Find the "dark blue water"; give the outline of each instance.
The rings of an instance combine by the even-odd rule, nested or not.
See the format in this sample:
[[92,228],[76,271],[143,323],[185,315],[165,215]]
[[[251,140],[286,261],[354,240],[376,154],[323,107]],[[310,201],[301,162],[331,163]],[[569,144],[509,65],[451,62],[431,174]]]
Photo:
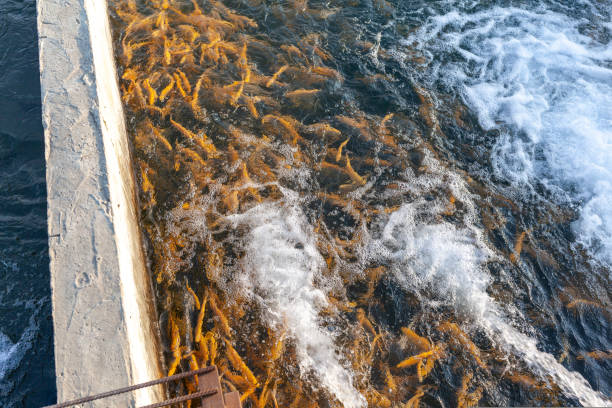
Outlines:
[[36,0],[1,0],[0,5],[0,407],[33,407],[54,403],[56,396],[54,365],[46,218],[46,196],[44,146],[41,113],[36,22]]

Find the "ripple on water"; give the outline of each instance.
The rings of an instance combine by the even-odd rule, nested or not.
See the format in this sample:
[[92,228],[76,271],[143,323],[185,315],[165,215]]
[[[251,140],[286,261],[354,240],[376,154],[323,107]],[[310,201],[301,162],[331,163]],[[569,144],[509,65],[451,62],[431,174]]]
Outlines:
[[32,0],[5,0],[0,3],[0,405],[7,407],[41,406],[54,403],[56,398],[47,241],[45,171],[43,133],[41,119],[37,40],[36,33],[36,2]]

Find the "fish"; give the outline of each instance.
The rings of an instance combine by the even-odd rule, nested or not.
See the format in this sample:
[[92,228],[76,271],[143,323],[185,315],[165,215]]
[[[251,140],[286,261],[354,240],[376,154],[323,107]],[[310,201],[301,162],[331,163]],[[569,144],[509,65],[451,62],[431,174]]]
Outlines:
[[299,48],[298,48],[294,45],[281,45],[281,47],[280,48],[288,54],[290,55],[294,55],[301,58],[305,59],[304,55],[302,53]]
[[149,105],[153,105],[157,99],[157,95],[156,91],[153,88],[150,83],[149,78],[148,78],[143,81],[143,84],[148,92],[149,96],[148,99],[148,103]]
[[169,368],[167,376],[172,376],[175,372],[179,364],[181,359],[180,344],[180,335],[178,327],[172,318],[170,318],[171,332],[171,344],[170,348],[172,352],[174,359]]
[[180,77],[181,81],[181,86],[182,84],[183,88],[187,94],[191,94],[191,86],[189,81],[184,72],[179,69],[176,70],[176,71]]
[[155,126],[151,125],[150,124],[150,129],[156,140],[160,142],[168,151],[172,151],[173,149],[172,145],[167,140]]
[[268,401],[269,393],[268,385],[269,385],[270,378],[268,377],[266,381],[260,394],[260,396],[257,402],[257,408],[265,408],[267,401]]
[[341,160],[342,150],[345,145],[349,142],[350,138],[348,138],[343,142],[342,142],[338,148],[335,159],[336,159],[336,162],[338,162]]
[[211,291],[208,291],[209,295],[209,302],[211,309],[217,317],[217,320],[220,324],[221,329],[227,338],[231,338],[232,334],[228,319],[219,307],[218,308],[216,297]]
[[252,394],[256,391],[256,387],[252,386],[243,393],[242,394],[240,397],[240,399],[241,403],[242,403],[252,396]]
[[339,72],[331,68],[326,67],[322,66],[315,66],[310,68],[312,72],[318,75],[319,75],[330,78],[342,79],[342,77]]
[[182,125],[171,119],[170,120],[171,124],[182,134],[189,139],[192,140],[200,147],[209,154],[214,156],[216,152],[216,148],[213,144],[209,142],[207,144],[207,136],[203,133],[201,133],[202,136],[197,135],[191,131],[182,126]]
[[180,93],[183,97],[186,101],[188,97],[186,90],[185,92],[185,90],[182,85],[180,76],[176,73],[174,73],[173,76],[175,80],[176,86]]
[[[188,283],[186,283],[186,288],[187,290],[194,299],[195,305],[198,310],[201,308],[199,299],[198,297]],[[189,207],[188,205],[187,208]]]
[[391,401],[384,395],[374,389],[371,389],[367,391],[365,396],[368,402],[368,406],[380,408],[390,408],[392,405]]
[[386,115],[385,115],[380,124],[381,127],[384,127],[389,120],[393,118],[394,114],[395,113],[390,113]]
[[384,370],[385,382],[390,392],[394,393],[397,392],[397,384],[388,366],[385,365]]
[[239,82],[239,87],[237,91],[231,99],[231,104],[234,106],[242,94],[243,93],[245,81],[243,80]]
[[159,96],[159,100],[162,102],[164,102],[166,98],[166,97],[174,87],[175,83],[175,81],[173,77],[170,77],[170,81],[167,86],[163,88]]
[[259,114],[256,107],[252,97],[244,96],[243,97],[243,98],[247,107],[247,108],[251,114],[255,119],[259,119]]
[[586,357],[597,360],[611,360],[612,358],[612,350],[608,350],[608,352],[607,352],[600,350],[593,350],[595,351],[588,352],[580,355],[576,357],[578,360],[584,360]]
[[217,356],[217,347],[218,345],[214,335],[212,332],[208,332],[206,336],[208,340],[209,346],[209,351],[210,365],[215,365],[215,361]]
[[296,89],[298,90],[291,91],[286,93],[285,96],[289,98],[299,97],[308,95],[312,95],[316,94],[321,91],[318,89]]
[[432,355],[433,355],[433,350],[428,350],[430,351],[427,351],[411,357],[402,361],[395,366],[398,368],[404,368],[412,366],[422,362],[422,360]]
[[359,185],[365,185],[366,183],[365,179],[362,177],[352,168],[349,157],[350,156],[346,155],[346,169],[349,175],[353,181]]
[[228,354],[229,361],[231,362],[235,369],[242,373],[245,378],[255,387],[256,387],[260,384],[248,366],[244,362],[238,353],[227,339],[224,339],[226,347]]
[[205,167],[206,163],[202,157],[197,153],[191,149],[190,149],[186,147],[181,147],[181,152],[187,155],[192,161],[200,164],[201,165]]
[[460,343],[464,348],[466,348],[473,357],[479,366],[484,369],[486,366],[482,360],[480,354],[480,350],[459,327],[456,323],[450,322],[445,322],[438,326],[438,330],[442,332],[449,333],[452,335],[451,339],[456,341]]
[[416,334],[413,330],[407,327],[401,327],[401,331],[406,338],[407,338],[409,342],[417,347],[422,350],[431,350],[431,344],[429,340]]
[[170,52],[170,47],[169,42],[167,38],[164,38],[163,55],[164,56],[163,61],[164,65],[168,66],[171,65],[172,61],[172,56]]
[[420,403],[420,399],[424,396],[425,392],[424,393],[425,387],[421,386],[419,386],[416,391],[416,392],[403,406],[403,408],[418,408]]
[[462,380],[462,384],[457,394],[457,407],[460,408],[472,407],[476,405],[482,396],[482,387],[478,386],[476,390],[471,393],[467,392],[470,382],[473,377],[473,373],[470,372],[463,376]]
[[186,24],[182,24],[177,27],[187,36],[190,43],[193,43],[200,35],[200,33],[191,25]]
[[283,65],[278,69],[266,83],[266,87],[268,88],[272,87],[272,86],[283,72],[288,68],[289,68],[289,65]]
[[247,43],[245,42],[241,51],[238,62],[238,66],[243,69],[242,81],[247,83],[250,82],[251,76],[251,71],[248,63],[247,52]]
[[514,247],[514,249],[513,253],[511,253],[509,257],[512,262],[516,264],[520,259],[520,255],[522,251],[523,245],[526,235],[528,231],[522,231],[521,233],[517,235]]
[[199,310],[194,337],[194,341],[198,343],[202,340],[202,327],[205,314],[206,310],[206,304],[208,300],[208,296],[209,295],[205,294],[201,306],[198,308]]
[[[190,356],[189,363],[189,367],[191,371],[194,371],[199,369],[199,367],[198,363],[194,354],[191,354]],[[193,377],[195,381],[195,384],[198,385],[199,383],[199,378],[197,375]]]
[[296,145],[298,140],[302,138],[290,122],[286,119],[282,117],[270,114],[267,114],[262,119],[262,125],[273,120],[277,121],[287,132],[292,138],[291,144]]

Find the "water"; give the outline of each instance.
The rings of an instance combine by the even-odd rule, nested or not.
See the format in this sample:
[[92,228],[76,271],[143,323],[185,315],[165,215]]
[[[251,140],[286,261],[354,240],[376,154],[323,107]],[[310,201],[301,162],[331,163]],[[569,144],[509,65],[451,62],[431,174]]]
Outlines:
[[295,201],[297,197],[293,196],[293,203],[281,208],[274,206],[262,206],[230,219],[236,227],[243,223],[252,224],[247,252],[245,269],[253,271],[253,275],[242,276],[244,289],[262,303],[262,307],[270,313],[264,317],[271,320],[273,326],[281,327],[286,324],[289,336],[293,336],[297,340],[299,366],[302,372],[314,372],[320,379],[322,385],[346,407],[364,406],[365,400],[353,386],[352,374],[340,363],[335,348],[333,334],[319,325],[318,316],[322,309],[328,306],[327,296],[321,289],[314,286],[314,280],[321,277],[324,261],[316,247],[314,234]]
[[[568,6],[552,2],[280,1],[253,0],[148,2],[116,1],[111,4],[123,98],[136,159],[143,224],[156,292],[167,367],[183,371],[197,364],[217,363],[226,378],[225,387],[243,392],[248,406],[391,407],[418,400],[424,406],[611,405],[612,379],[610,321],[610,182],[610,17],[604,1]],[[184,392],[194,386],[187,381],[175,391]]]
[[55,402],[55,383],[46,222],[46,201],[44,149],[41,116],[35,1],[7,0],[0,3],[0,404],[4,407],[29,407],[46,405]]
[[427,20],[406,42],[414,44],[428,56],[430,68],[436,72],[431,79],[457,91],[478,117],[479,123],[485,130],[498,129],[500,133],[491,154],[496,173],[512,182],[515,189],[533,188],[535,184],[543,184],[556,195],[555,200],[573,203],[579,210],[579,217],[573,224],[578,243],[592,251],[594,257],[608,265],[612,264],[612,216],[608,204],[612,196],[612,56],[610,38],[610,8],[603,3],[587,3],[573,7],[541,2],[526,8],[500,4],[483,10],[476,3],[462,2],[452,6],[442,3],[443,11]]

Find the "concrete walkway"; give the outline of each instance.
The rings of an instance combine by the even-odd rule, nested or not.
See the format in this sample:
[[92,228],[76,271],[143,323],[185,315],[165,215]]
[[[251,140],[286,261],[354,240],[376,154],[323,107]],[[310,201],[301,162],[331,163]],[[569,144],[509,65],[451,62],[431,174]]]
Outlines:
[[[105,391],[161,377],[158,331],[155,321],[150,282],[145,265],[137,219],[134,183],[117,83],[105,0],[38,0],[38,20],[42,102],[46,149],[47,171],[49,244],[55,344],[58,402]],[[162,389],[149,389],[101,401],[90,406],[121,407],[147,404],[161,399]]]

